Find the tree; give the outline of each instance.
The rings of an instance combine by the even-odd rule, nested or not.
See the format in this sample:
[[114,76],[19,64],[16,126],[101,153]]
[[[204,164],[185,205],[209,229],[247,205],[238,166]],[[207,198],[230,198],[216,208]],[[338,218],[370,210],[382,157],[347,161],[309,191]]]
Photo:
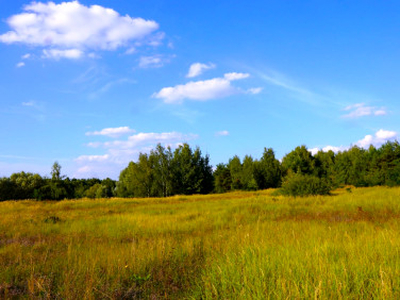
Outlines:
[[280,163],[275,157],[274,152],[272,148],[264,148],[264,152],[263,155],[259,161],[256,161],[255,168],[255,179],[257,183],[258,188],[260,189],[275,188],[279,186],[281,181],[281,175],[282,175]]
[[306,147],[306,146],[302,145],[297,147],[292,151],[285,156],[282,161],[282,166],[285,172],[294,173],[298,173],[311,175],[315,173],[314,163],[314,159],[313,157]]
[[257,190],[258,186],[254,176],[255,172],[255,163],[252,157],[248,155],[246,155],[243,160],[242,169],[241,179],[242,183],[242,189],[247,190]]
[[55,161],[52,167],[51,176],[52,181],[58,181],[62,180],[61,171],[61,165],[56,161]]
[[231,177],[231,189],[234,190],[239,190],[243,188],[243,184],[242,175],[243,168],[239,157],[235,155],[232,159],[230,159],[228,163],[228,167],[230,171]]
[[187,143],[185,143],[177,148],[174,152],[172,163],[172,189],[174,194],[198,194],[196,193],[205,194],[211,192],[213,189],[213,181],[212,168],[209,163],[209,157],[207,156],[203,157],[199,148],[197,147],[194,152]]
[[150,155],[154,157],[156,177],[158,188],[160,191],[159,193],[164,197],[171,195],[172,191],[172,161],[173,155],[170,147],[166,148],[162,147],[161,144],[158,144],[154,152],[153,150]]
[[231,190],[231,188],[232,180],[230,171],[227,165],[221,163],[217,165],[216,169],[214,172],[215,188],[215,192],[220,193],[224,193]]

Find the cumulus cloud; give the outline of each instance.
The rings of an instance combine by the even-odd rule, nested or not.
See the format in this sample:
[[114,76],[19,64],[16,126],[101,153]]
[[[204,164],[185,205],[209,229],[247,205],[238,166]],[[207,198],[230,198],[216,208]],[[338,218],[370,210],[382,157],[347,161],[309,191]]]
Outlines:
[[322,148],[315,147],[315,148],[308,149],[309,153],[310,151],[312,155],[316,155],[319,151],[327,152],[329,151],[333,151],[335,153],[349,149],[349,147],[339,146],[340,147],[333,146],[329,146],[329,145]]
[[[395,131],[389,131],[380,129],[373,135],[367,135],[362,139],[354,143],[354,145],[364,149],[368,149],[370,145],[372,145],[377,148],[378,148],[384,144],[389,141],[393,141],[398,140],[398,133]],[[313,155],[317,154],[321,150],[324,152],[331,150],[336,153],[342,151],[348,150],[352,146],[338,146],[340,147],[332,146],[327,146],[322,148],[322,149],[317,147],[308,149]]]
[[382,107],[380,108],[372,106],[368,106],[364,103],[358,103],[353,105],[347,106],[344,110],[344,111],[348,111],[348,113],[342,116],[345,118],[357,118],[365,116],[373,116],[371,115],[378,116],[387,115],[386,109]]
[[150,44],[154,44],[162,38],[163,34],[153,34],[160,27],[155,21],[138,18],[133,18],[128,15],[122,16],[114,10],[97,5],[87,6],[81,4],[77,1],[57,3],[51,2],[46,3],[34,2],[24,7],[24,12],[10,17],[6,22],[12,30],[0,35],[0,42],[8,44],[19,43],[43,48],[43,57],[76,59],[83,56],[87,51],[106,50],[115,50],[121,47],[131,48],[133,43],[143,43],[147,38]]
[[96,136],[96,135],[112,137],[115,138],[125,134],[129,134],[135,132],[135,130],[131,129],[127,126],[123,126],[125,127],[110,128],[106,128],[101,130],[102,131],[87,132],[86,135],[89,136]]
[[209,63],[210,64],[197,63],[193,63],[190,67],[187,75],[185,76],[188,78],[192,78],[201,75],[204,71],[215,68],[215,64]]
[[367,148],[371,145],[376,146],[374,147],[379,147],[388,141],[392,141],[396,140],[398,136],[396,131],[388,131],[380,129],[380,130],[375,133],[375,135],[367,135],[362,139],[357,142],[356,145],[362,148]]
[[157,93],[153,94],[153,97],[163,99],[165,103],[171,104],[174,103],[181,103],[185,99],[200,101],[206,101],[212,99],[221,98],[242,92],[240,89],[231,85],[231,81],[244,79],[250,76],[246,73],[227,73],[221,78],[217,78],[201,81],[192,81],[182,85],[178,85],[174,87],[167,87],[162,89]]

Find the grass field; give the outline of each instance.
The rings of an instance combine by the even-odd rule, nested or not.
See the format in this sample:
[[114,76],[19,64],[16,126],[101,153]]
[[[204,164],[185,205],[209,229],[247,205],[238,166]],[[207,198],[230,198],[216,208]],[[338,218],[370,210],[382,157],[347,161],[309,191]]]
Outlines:
[[179,196],[163,199],[115,199],[50,202],[20,201],[0,203],[0,298],[103,299],[178,299],[222,298],[233,299],[331,298],[336,299],[400,299],[400,188],[370,188],[335,191],[333,196],[301,198],[275,196],[272,191],[246,192],[201,196]]

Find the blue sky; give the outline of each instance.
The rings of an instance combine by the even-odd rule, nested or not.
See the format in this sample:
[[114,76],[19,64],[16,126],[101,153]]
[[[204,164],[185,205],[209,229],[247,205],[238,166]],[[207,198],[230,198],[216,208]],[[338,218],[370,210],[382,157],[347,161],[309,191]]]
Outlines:
[[379,146],[386,141],[398,139],[399,128],[400,62],[399,56],[400,42],[400,4],[396,1],[157,1],[69,1],[39,2],[0,0],[0,176],[7,176],[23,170],[48,175],[55,160],[61,164],[63,174],[79,178],[97,177],[117,179],[120,171],[141,152],[147,152],[158,143],[174,147],[184,142],[200,147],[203,153],[210,155],[212,164],[225,163],[234,155],[260,157],[264,147],[273,148],[279,159],[297,146],[305,144],[312,152],[318,149],[341,151],[353,145],[367,147],[371,144]]

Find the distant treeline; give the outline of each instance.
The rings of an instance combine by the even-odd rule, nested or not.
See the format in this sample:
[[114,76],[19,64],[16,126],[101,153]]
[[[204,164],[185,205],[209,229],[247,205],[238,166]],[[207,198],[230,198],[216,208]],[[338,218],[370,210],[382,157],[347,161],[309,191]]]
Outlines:
[[221,193],[236,190],[253,190],[282,187],[292,187],[294,182],[300,183],[305,182],[311,185],[320,185],[332,187],[343,185],[353,185],[359,187],[382,185],[392,186],[400,185],[400,146],[397,142],[388,142],[379,148],[372,146],[367,150],[354,146],[348,150],[337,153],[320,151],[313,156],[305,146],[299,146],[283,157],[282,162],[276,159],[273,149],[265,148],[261,158],[255,159],[247,155],[242,160],[237,156],[232,157],[227,164],[218,164],[214,170],[210,164],[208,155],[203,155],[198,147],[193,149],[187,144],[183,144],[173,151],[170,147],[165,148],[159,145],[148,154],[140,154],[137,162],[131,162],[120,174],[118,182],[108,179],[71,179],[61,176],[61,166],[56,162],[53,166],[50,179],[36,174],[22,172],[13,174],[9,177],[0,178],[0,200],[17,200],[24,199],[53,200],[82,198],[133,197],[164,197],[180,194],[206,194],[214,192]]

